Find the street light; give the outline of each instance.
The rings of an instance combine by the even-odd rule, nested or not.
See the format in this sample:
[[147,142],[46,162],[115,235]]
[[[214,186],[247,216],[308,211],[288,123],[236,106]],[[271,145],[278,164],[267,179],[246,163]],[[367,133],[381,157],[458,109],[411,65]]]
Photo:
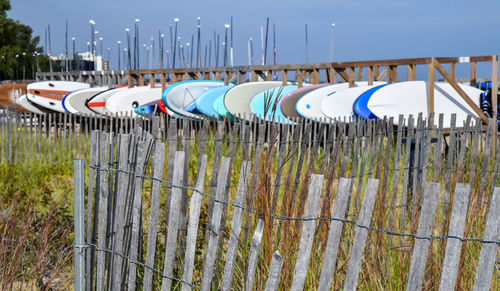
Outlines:
[[23,82],[24,84],[25,76],[25,57],[26,53],[24,51],[22,54],[23,56],[22,60],[23,66]]
[[[186,43],[186,51],[189,57],[190,42]],[[191,66],[190,58],[187,57],[186,60],[188,66]]]
[[74,37],[72,37],[72,41],[73,55],[73,61],[71,65],[71,70],[74,70],[75,68],[74,64],[75,64],[76,57],[75,44],[76,38]]
[[225,40],[223,44],[224,48],[224,67],[228,66],[227,65],[227,36],[228,30],[230,27],[230,25],[229,24],[225,24]]
[[99,44],[100,46],[100,55],[102,59],[103,57],[103,37],[101,37],[99,38],[100,44]]
[[134,69],[139,69],[140,65],[139,64],[139,31],[138,24],[140,21],[140,19],[135,19],[134,28]]
[[154,47],[154,37],[150,37],[151,43],[152,43],[151,46],[151,65],[150,68],[151,66],[150,70],[152,68],[152,64],[153,64],[155,60]]
[[117,56],[118,62],[118,69],[120,72],[121,68],[121,63],[120,61],[121,57],[120,59],[121,53],[121,41],[117,41],[118,47],[118,52]]
[[161,34],[160,36],[159,51],[160,57],[159,55],[160,61],[160,68],[163,69],[163,62],[164,64],[163,57],[164,40],[164,34]]
[[[94,46],[95,40],[95,36],[97,32],[95,30],[95,21],[93,20],[89,20],[89,21],[91,28],[91,33],[90,44],[92,44],[92,47],[90,51],[90,57],[91,61],[94,61],[93,58],[94,53],[95,55]],[[95,63],[93,63],[93,68],[95,71]]]
[[127,66],[130,71],[131,69],[131,45],[130,30],[131,29],[127,28],[124,30],[126,31],[127,39]]
[[[177,45],[175,42],[173,49],[173,55],[172,68],[175,68],[176,57],[176,53]],[[178,39],[177,38],[177,33],[179,18],[174,18],[175,26],[175,31],[174,40]],[[180,38],[179,39],[180,41]]]

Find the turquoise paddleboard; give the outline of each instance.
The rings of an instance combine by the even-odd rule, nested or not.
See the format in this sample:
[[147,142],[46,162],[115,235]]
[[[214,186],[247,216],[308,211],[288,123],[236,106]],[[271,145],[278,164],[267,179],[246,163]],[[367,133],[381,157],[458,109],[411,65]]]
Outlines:
[[[252,100],[250,106],[253,113],[258,117],[266,120],[278,122],[280,121],[284,123],[292,123],[282,112],[280,107],[281,99],[286,95],[299,87],[295,85],[290,86],[283,86],[280,93],[280,87],[274,88],[258,94]],[[270,109],[264,114],[265,104],[269,104]],[[275,102],[276,104],[276,109],[273,117],[272,107]],[[279,98],[278,102],[276,100]]]
[[214,110],[216,111],[218,115],[222,117],[226,116],[232,119],[232,116],[228,111],[224,104],[224,99],[225,95],[220,95],[215,101],[213,105]]
[[226,85],[228,86],[216,87],[208,90],[204,92],[195,99],[195,106],[198,111],[203,114],[212,117],[217,118],[219,115],[215,109],[214,106],[215,101],[221,97],[223,98],[225,94],[230,88],[235,87],[232,85]]

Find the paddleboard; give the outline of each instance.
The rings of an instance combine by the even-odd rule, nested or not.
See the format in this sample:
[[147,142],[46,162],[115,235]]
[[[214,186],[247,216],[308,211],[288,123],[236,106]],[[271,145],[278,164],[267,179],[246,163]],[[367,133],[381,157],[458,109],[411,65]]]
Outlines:
[[[158,103],[161,98],[162,92],[163,91],[161,87],[150,88],[150,86],[141,86],[132,88],[118,92],[110,96],[106,102],[105,106],[107,110],[113,114],[123,114],[126,112],[132,112],[138,107],[146,104],[150,102]],[[132,117],[136,116],[135,111],[132,115]]]
[[285,123],[291,123],[291,120],[286,117],[281,110],[280,105],[282,98],[299,87],[296,85],[292,85],[290,86],[278,87],[270,89],[256,95],[251,101],[250,106],[253,114],[260,118],[265,120],[270,121]]
[[353,105],[357,98],[365,92],[379,86],[371,86],[355,87],[337,91],[334,93],[327,96],[322,100],[321,105],[321,111],[326,117],[330,119],[343,120],[347,120],[351,117],[355,116],[353,109]]
[[[338,84],[334,84],[322,87],[306,94],[301,98],[297,101],[295,109],[296,111],[301,117],[316,120],[327,117],[321,110],[321,103],[323,99],[341,90],[349,89],[349,83],[340,83]],[[368,85],[368,82],[364,81],[359,82],[355,82],[355,87],[363,87]],[[374,85],[378,85],[386,82],[374,82]]]
[[31,83],[27,87],[27,98],[32,102],[38,105],[48,109],[63,113],[66,112],[62,104],[62,100],[65,95],[73,91],[90,87],[90,85],[86,83],[77,82],[61,81],[46,81],[42,82]]
[[16,103],[23,108],[27,110],[31,113],[34,113],[43,115],[48,112],[43,110],[29,102],[26,94],[24,94],[19,97],[19,98],[16,99]]
[[113,95],[119,92],[129,89],[128,86],[119,86],[121,87],[112,88],[108,90],[102,92],[96,95],[89,100],[87,101],[86,106],[91,110],[96,113],[100,115],[108,116],[112,114],[105,106],[108,99]]
[[223,117],[227,117],[231,119],[232,120],[233,118],[231,114],[230,115],[224,104],[224,99],[225,95],[220,95],[214,102],[213,107],[219,116]]
[[320,84],[303,87],[297,89],[287,94],[283,99],[280,105],[280,108],[284,115],[289,118],[298,118],[300,117],[295,110],[295,106],[299,99],[306,94],[312,91],[322,87],[330,85],[330,84],[326,83],[324,84]]
[[[408,81],[388,85],[371,92],[366,107],[376,118],[393,117],[396,124],[400,113],[407,118],[410,114],[416,117],[421,111],[424,116],[428,116],[428,107],[427,84],[423,81]],[[478,116],[467,103],[460,96],[449,83],[435,83],[434,96],[434,110],[437,117],[441,112],[444,116],[443,123],[443,127],[449,128],[451,121],[451,114],[456,113],[456,124],[461,125],[466,119],[468,115],[475,117]],[[474,87],[458,84],[477,106],[479,106],[479,96],[483,91]]]
[[63,97],[62,104],[65,110],[73,114],[84,115],[84,114],[91,115],[95,115],[95,113],[86,106],[87,101],[89,100],[97,94],[110,89],[106,87],[93,87],[95,88],[90,88],[77,90],[69,93]]
[[258,94],[268,90],[274,88],[282,86],[282,81],[265,81],[263,82],[252,82],[241,84],[230,89],[226,94],[224,98],[224,105],[228,112],[234,117],[239,117],[251,121],[253,113],[251,109],[250,104],[253,98]]
[[217,118],[220,116],[214,108],[214,104],[217,98],[224,96],[228,90],[235,86],[233,85],[226,85],[228,86],[217,87],[206,91],[199,95],[195,100],[195,105],[196,109],[201,113],[210,117]]
[[178,114],[182,116],[198,119],[200,116],[192,113],[187,110],[193,107],[196,98],[202,93],[212,88],[224,86],[224,81],[202,80],[190,80],[176,83],[172,85],[165,90],[162,95],[162,99],[167,108]]

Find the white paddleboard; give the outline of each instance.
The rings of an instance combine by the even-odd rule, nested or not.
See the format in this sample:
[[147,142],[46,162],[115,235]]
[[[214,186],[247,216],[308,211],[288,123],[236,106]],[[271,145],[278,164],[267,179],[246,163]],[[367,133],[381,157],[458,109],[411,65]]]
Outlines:
[[102,92],[96,95],[89,100],[87,101],[86,106],[91,110],[99,115],[108,116],[112,114],[105,106],[108,99],[113,95],[119,92],[130,89],[127,87],[129,86],[123,86],[111,89]]
[[371,86],[367,86],[348,88],[343,90],[339,90],[334,93],[327,96],[322,99],[320,109],[323,114],[330,120],[348,120],[350,118],[355,116],[353,109],[353,104],[358,97],[365,92],[370,89],[377,86],[373,85]]
[[73,91],[90,87],[90,85],[86,83],[77,82],[61,81],[46,81],[42,82],[38,82],[27,85],[27,96],[28,100],[38,105],[48,109],[63,113],[66,112],[62,105],[62,100],[65,95]]
[[25,93],[24,95],[22,95],[18,98],[16,99],[16,103],[20,106],[29,111],[32,113],[40,114],[42,115],[46,113],[46,112],[43,111],[29,102]]
[[268,90],[282,86],[283,83],[280,81],[265,81],[263,82],[252,82],[241,84],[230,89],[226,94],[224,98],[224,105],[230,114],[235,117],[239,117],[250,121],[254,115],[251,109],[251,102],[254,97],[260,93],[264,92]]
[[194,101],[199,95],[208,90],[215,87],[224,86],[224,81],[202,80],[190,80],[176,83],[172,85],[163,92],[162,98],[167,108],[182,116],[198,119],[202,117],[190,112],[194,107]]
[[[428,116],[428,103],[427,84],[423,81],[408,81],[388,85],[381,88],[373,93],[369,99],[367,105],[368,109],[379,118],[388,117],[393,117],[396,124],[400,114],[404,115],[406,119],[410,115],[417,116],[421,111],[424,116]],[[469,115],[476,117],[478,116],[472,109],[451,86],[449,83],[435,83],[434,98],[435,123],[437,124],[438,114],[444,114],[443,127],[450,128],[451,114],[456,113],[456,125],[460,127]],[[474,87],[458,84],[479,108],[479,96],[483,91]]]
[[[307,94],[300,98],[296,104],[296,110],[298,114],[304,118],[315,120],[319,120],[328,117],[321,111],[321,104],[323,99],[340,91],[345,90],[349,88],[349,83],[339,83],[326,86],[319,88]],[[363,87],[368,86],[368,82],[364,81],[359,82],[355,82],[355,87]],[[373,85],[378,85],[383,84],[386,82],[373,82]]]
[[84,114],[89,115],[94,115],[96,114],[85,105],[90,99],[96,95],[109,89],[108,87],[93,87],[95,88],[90,88],[73,91],[65,96],[62,101],[62,104],[65,110],[73,114],[84,115]]
[[145,105],[150,102],[157,102],[161,99],[162,93],[162,88],[160,87],[151,88],[150,86],[142,86],[140,87],[130,88],[130,89],[121,91],[114,94],[108,99],[105,105],[106,109],[113,114],[125,114],[125,112],[133,112],[132,117],[138,116],[133,110],[140,106]]

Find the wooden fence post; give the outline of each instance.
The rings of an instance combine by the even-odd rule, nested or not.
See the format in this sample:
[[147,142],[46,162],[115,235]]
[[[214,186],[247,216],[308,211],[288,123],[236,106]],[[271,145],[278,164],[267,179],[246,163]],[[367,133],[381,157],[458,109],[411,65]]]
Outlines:
[[[430,236],[432,233],[432,229],[434,222],[440,188],[440,183],[425,183],[424,195],[419,219],[419,223],[417,231],[417,236],[423,237],[424,236]],[[421,290],[430,243],[430,239],[416,239],[413,251],[410,268],[410,272],[406,290]]]

